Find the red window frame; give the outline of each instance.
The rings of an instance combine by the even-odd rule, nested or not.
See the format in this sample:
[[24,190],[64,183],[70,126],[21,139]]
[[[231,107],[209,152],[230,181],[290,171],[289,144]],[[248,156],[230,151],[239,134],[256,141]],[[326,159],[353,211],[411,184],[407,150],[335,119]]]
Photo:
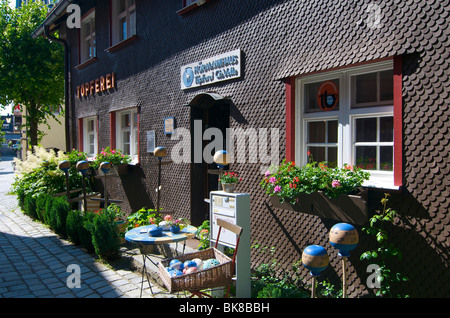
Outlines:
[[[402,186],[403,182],[403,150],[402,146],[403,136],[402,87],[402,55],[393,56],[393,105],[394,127],[394,169],[393,173],[395,186]],[[285,155],[286,161],[295,161],[295,77],[290,77],[285,80],[285,96],[286,100],[285,111],[285,116],[286,123],[285,125],[286,141]],[[370,63],[375,61],[356,64],[358,65]],[[356,65],[352,65],[348,67],[355,66]]]

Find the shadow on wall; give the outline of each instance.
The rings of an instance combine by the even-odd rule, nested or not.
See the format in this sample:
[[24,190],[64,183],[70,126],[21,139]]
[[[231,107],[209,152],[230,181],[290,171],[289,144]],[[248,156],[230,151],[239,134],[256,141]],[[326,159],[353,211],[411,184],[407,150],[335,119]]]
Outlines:
[[128,165],[128,173],[120,176],[120,178],[125,195],[130,205],[131,211],[134,212],[144,207],[146,207],[150,209],[155,208],[155,205],[151,199],[150,195],[147,193],[145,184],[143,179],[146,177],[141,167],[133,165]]
[[[144,207],[149,208],[154,208],[155,205],[152,201],[150,196],[147,192],[144,182],[145,175],[140,167],[133,165],[127,165],[125,173],[121,174],[116,178],[112,178],[108,179],[108,198],[113,199],[122,200],[122,203],[117,203],[127,215],[139,210]],[[105,189],[103,181],[99,179],[93,179],[95,190],[101,193],[103,198]],[[126,206],[128,202],[129,206]]]
[[[388,224],[385,229],[389,236],[389,242],[399,249],[403,257],[399,260],[393,257],[389,264],[389,268],[395,273],[400,273],[408,278],[408,282],[404,282],[399,286],[392,285],[393,294],[409,295],[411,297],[450,297],[450,283],[448,258],[448,248],[443,243],[446,239],[437,237],[445,225],[430,217],[429,213],[425,209],[411,194],[405,190],[401,193],[391,194],[387,206],[398,212],[398,219],[395,225]],[[306,245],[315,244],[324,245],[329,252],[330,262],[329,268],[321,274],[321,279],[327,279],[336,287],[340,287],[341,281],[341,273],[340,258],[328,242],[328,234],[331,227],[339,221],[322,218],[311,224],[310,217],[303,218],[308,225],[294,224],[298,229],[289,229],[293,224],[287,224],[283,214],[279,214],[268,202],[264,202],[265,209],[271,216],[273,220],[272,226],[276,227],[282,234],[280,238],[286,240],[290,244],[278,244],[287,246],[278,260],[282,264],[284,259],[291,258],[301,259],[302,250]],[[355,226],[360,236],[359,243],[348,259],[348,280],[350,297],[373,297],[374,293],[367,285],[367,279],[372,272],[367,272],[367,267],[371,262],[359,259],[361,254],[366,251],[378,248],[375,238],[366,234],[361,230],[366,224],[362,226]],[[384,191],[369,191],[369,217],[377,210],[382,208],[380,201],[384,195]],[[310,235],[300,233],[302,228],[308,231],[322,231],[323,234]],[[289,211],[298,215],[306,215],[302,213]],[[305,276],[305,283],[308,283],[309,276]],[[311,225],[322,228],[307,228]],[[308,242],[315,237],[316,242]],[[283,267],[288,268],[289,264],[285,263]]]

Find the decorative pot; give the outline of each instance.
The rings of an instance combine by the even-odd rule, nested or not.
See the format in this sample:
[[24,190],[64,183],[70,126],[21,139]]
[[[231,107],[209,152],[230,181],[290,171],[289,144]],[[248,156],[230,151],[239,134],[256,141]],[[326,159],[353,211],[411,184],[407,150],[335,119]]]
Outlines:
[[230,193],[233,193],[236,185],[236,183],[222,183],[222,187],[223,191]]
[[152,236],[156,237],[161,236],[163,231],[161,227],[154,225],[152,226],[151,226],[148,232],[150,236]]
[[162,221],[157,225],[162,228],[163,231],[168,231],[170,230],[170,226],[168,225],[166,221]]
[[171,226],[170,229],[171,232],[175,234],[179,232],[180,231],[180,227],[178,226]]
[[357,195],[340,195],[335,198],[328,198],[322,191],[319,191],[308,194],[301,194],[295,198],[295,203],[293,204],[289,203],[287,199],[282,203],[277,196],[271,196],[270,201],[275,208],[277,208],[314,215],[321,217],[355,224],[362,225],[368,221],[367,198],[367,192],[361,192]]

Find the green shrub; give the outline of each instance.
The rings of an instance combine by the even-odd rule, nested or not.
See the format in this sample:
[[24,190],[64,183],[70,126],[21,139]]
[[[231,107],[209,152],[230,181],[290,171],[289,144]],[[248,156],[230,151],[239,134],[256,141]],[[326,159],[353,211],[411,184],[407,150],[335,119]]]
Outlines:
[[18,204],[19,207],[23,210],[25,209],[24,205],[25,199],[25,190],[22,188],[18,188],[15,193],[17,194]]
[[46,207],[47,203],[48,200],[52,200],[53,199],[51,195],[45,193],[41,193],[37,195],[36,202],[36,211],[37,219],[40,221],[45,223],[45,217],[47,213]]
[[67,236],[70,240],[72,242],[77,245],[81,245],[80,233],[81,231],[86,229],[83,227],[83,216],[82,216],[80,211],[76,210],[70,210],[67,216],[66,225],[66,230]]
[[98,213],[94,218],[90,226],[90,231],[92,235],[92,241],[96,254],[102,259],[112,259],[118,256],[118,251],[120,246],[119,242],[119,238],[117,228],[117,224],[114,219],[114,214],[107,211],[103,211],[103,213]]
[[51,227],[51,211],[54,200],[54,198],[50,196],[47,200],[46,199],[44,211],[45,209],[45,213],[42,214],[44,224],[45,224]]
[[49,216],[50,227],[58,234],[62,236],[66,236],[66,222],[68,214],[70,210],[70,205],[67,201],[65,197],[57,197],[52,200],[53,202],[51,208],[48,212]]
[[89,252],[94,252],[94,247],[92,241],[92,235],[90,231],[92,228],[92,223],[96,215],[92,213],[88,213],[83,215],[81,211],[77,210],[71,210],[68,214],[66,222],[66,232],[68,237],[74,244],[81,245],[86,248]]
[[82,214],[79,212],[82,217],[82,225],[78,234],[81,244],[90,252],[94,252],[94,248],[91,231],[93,228],[93,221],[96,216],[96,214],[89,212]]
[[32,218],[35,219],[37,218],[36,209],[36,198],[30,193],[25,196],[24,205],[24,212]]

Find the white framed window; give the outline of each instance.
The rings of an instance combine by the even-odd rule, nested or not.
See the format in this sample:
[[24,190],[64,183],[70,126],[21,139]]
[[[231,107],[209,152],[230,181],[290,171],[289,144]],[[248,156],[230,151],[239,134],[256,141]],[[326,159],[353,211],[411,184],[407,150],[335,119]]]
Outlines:
[[89,117],[83,119],[83,151],[86,152],[87,156],[92,158],[96,156],[98,151],[98,145],[97,122],[97,116]]
[[81,22],[80,37],[80,64],[92,58],[96,57],[96,43],[95,20],[95,10],[91,11]]
[[183,0],[183,7],[184,7],[188,6],[197,2],[199,0]]
[[120,111],[116,113],[116,148],[122,151],[123,153],[128,154],[132,157],[133,162],[138,162],[138,114],[137,109],[127,109],[129,110]]
[[136,9],[135,0],[112,0],[112,39],[113,45],[125,40],[131,37],[136,34]]
[[370,172],[372,178],[363,185],[387,188],[393,188],[394,152],[393,105],[393,64],[390,60],[381,62],[304,76],[297,79],[295,121],[295,162],[300,165],[306,165],[310,159],[317,162],[326,161],[330,167],[348,164],[358,166]]

